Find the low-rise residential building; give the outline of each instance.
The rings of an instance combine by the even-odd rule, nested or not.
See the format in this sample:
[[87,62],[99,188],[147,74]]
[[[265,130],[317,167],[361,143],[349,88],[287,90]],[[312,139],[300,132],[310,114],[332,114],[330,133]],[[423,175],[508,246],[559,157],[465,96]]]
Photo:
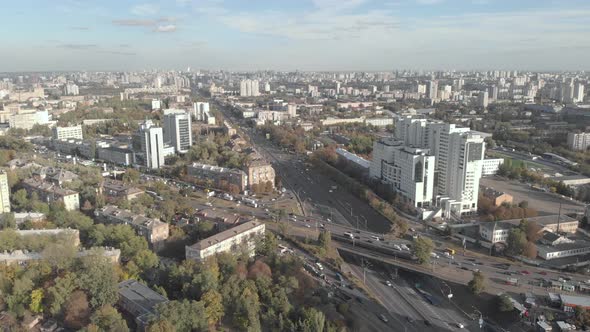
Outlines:
[[248,181],[248,177],[244,171],[236,169],[232,169],[211,165],[196,163],[187,166],[187,175],[203,182],[206,181],[211,180],[213,186],[224,190],[228,190],[230,186],[236,186],[239,190],[241,192],[247,189]]
[[165,241],[169,235],[169,225],[157,219],[153,219],[142,215],[135,214],[129,210],[121,209],[113,205],[107,205],[102,208],[95,210],[95,215],[98,220],[106,223],[130,225],[139,235],[144,236],[150,245],[156,250],[162,249]]
[[255,252],[256,237],[265,235],[265,224],[258,221],[249,221],[221,232],[208,238],[202,240],[190,246],[185,246],[185,255],[186,259],[190,259],[198,261],[202,261],[211,256],[225,252],[238,252],[241,248],[248,251],[251,257]]
[[495,206],[499,206],[505,203],[508,204],[512,204],[513,200],[513,197],[507,193],[498,191],[492,188],[486,187],[482,189],[482,192],[483,196],[492,200],[494,205]]
[[64,204],[64,208],[69,211],[80,209],[79,193],[69,189],[61,188],[57,185],[50,183],[30,178],[23,180],[22,184],[24,188],[30,196],[34,192],[36,193],[41,201],[49,203],[56,202],[60,202]]
[[[0,252],[0,264],[10,265],[15,264],[19,264],[21,265],[33,260],[40,260],[44,258],[41,252],[32,252],[20,250],[16,250],[12,252]],[[81,257],[93,255],[98,255],[104,257],[109,261],[114,264],[119,262],[121,252],[120,249],[113,248],[109,247],[101,248],[103,247],[97,247],[86,250],[82,250],[77,252],[77,257]]]
[[495,175],[498,171],[500,166],[504,163],[504,159],[502,158],[497,158],[495,159],[483,159],[482,164],[482,176],[490,176]]
[[23,212],[21,213],[14,213],[15,223],[18,225],[22,224],[26,222],[31,222],[33,223],[42,221],[45,219],[45,215],[43,213],[35,212]]
[[257,159],[250,162],[247,168],[247,174],[248,184],[251,189],[253,185],[257,185],[264,184],[270,182],[274,189],[275,179],[275,171],[271,164],[261,159]]
[[168,302],[167,298],[156,292],[147,286],[133,279],[128,279],[118,284],[118,292],[119,296],[118,305],[124,310],[134,317],[139,331],[145,331],[150,321],[156,314],[156,306],[159,304]]
[[136,187],[128,185],[120,181],[107,179],[102,182],[99,188],[99,193],[102,193],[107,199],[111,200],[124,199],[128,200],[132,200],[136,198],[145,193],[145,191]]
[[337,148],[336,151],[337,155],[342,158],[359,169],[363,171],[368,173],[370,166],[370,161],[363,158],[342,148]]
[[[552,214],[548,216],[543,216],[527,218],[525,219],[529,222],[533,222],[540,226],[542,231],[546,231],[556,233],[568,233],[572,234],[577,231],[579,222],[575,219],[564,215],[557,216]],[[481,222],[479,225],[479,232],[481,237],[487,241],[492,243],[505,242],[507,238],[510,229],[516,227],[520,224],[521,219],[512,219],[498,222]]]
[[490,222],[488,223],[480,223],[479,228],[479,233],[482,238],[488,242],[495,243],[502,242],[500,243],[505,243],[508,237],[509,232],[513,225],[508,223],[502,222]]
[[55,184],[60,186],[65,183],[69,183],[78,179],[79,177],[78,175],[72,172],[65,169],[60,168],[48,167],[43,167],[33,172],[33,176],[41,180]]
[[590,253],[590,242],[578,240],[576,241],[572,241],[564,242],[553,245],[537,244],[538,256],[545,260],[549,260],[567,257],[577,256],[581,256]]

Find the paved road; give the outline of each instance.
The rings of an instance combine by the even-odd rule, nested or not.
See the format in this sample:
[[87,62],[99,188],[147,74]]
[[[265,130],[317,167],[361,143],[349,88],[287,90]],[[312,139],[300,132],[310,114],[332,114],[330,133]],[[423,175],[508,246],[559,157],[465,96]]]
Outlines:
[[380,233],[385,233],[389,231],[391,223],[366,203],[350,193],[339,189],[333,190],[332,187],[339,185],[321,174],[309,170],[303,161],[303,157],[284,152],[265,139],[253,129],[248,128],[243,119],[238,119],[227,106],[218,103],[218,108],[222,111],[226,118],[239,127],[250,139],[256,150],[271,162],[276,171],[282,178],[284,186],[295,194],[306,209],[310,209],[311,215],[318,215],[325,216],[331,213],[334,222],[351,225],[366,225],[370,230]]

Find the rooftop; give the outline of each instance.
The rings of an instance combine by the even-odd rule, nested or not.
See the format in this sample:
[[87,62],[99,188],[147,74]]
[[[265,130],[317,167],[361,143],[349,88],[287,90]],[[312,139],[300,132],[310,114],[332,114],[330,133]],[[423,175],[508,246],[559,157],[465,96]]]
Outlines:
[[168,302],[167,298],[154,291],[145,285],[140,283],[133,279],[129,279],[119,283],[118,288],[119,296],[134,304],[136,312],[142,312],[136,316],[140,316],[147,313],[154,313],[155,311],[154,307],[160,303]]
[[590,297],[574,296],[570,295],[560,294],[560,297],[563,304],[575,305],[576,306],[590,307]]
[[228,240],[237,235],[253,229],[261,225],[265,225],[263,223],[256,221],[248,221],[224,231],[202,240],[188,247],[198,250],[202,250],[211,246],[218,243]]

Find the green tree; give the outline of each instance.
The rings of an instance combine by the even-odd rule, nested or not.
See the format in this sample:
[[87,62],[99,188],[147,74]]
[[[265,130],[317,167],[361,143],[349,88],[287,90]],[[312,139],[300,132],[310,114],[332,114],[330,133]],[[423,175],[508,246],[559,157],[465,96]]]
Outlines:
[[201,300],[204,304],[205,308],[205,313],[209,325],[212,326],[216,325],[223,317],[225,313],[224,310],[223,301],[222,297],[220,293],[214,290],[209,290],[202,296]]
[[31,292],[29,308],[33,313],[40,313],[44,310],[42,302],[44,297],[44,294],[43,289],[37,288],[39,289],[36,289]]
[[109,305],[101,306],[91,317],[92,324],[96,325],[99,329],[103,331],[120,332],[129,332],[126,322],[121,315],[116,309]]
[[481,272],[477,271],[478,272],[473,272],[473,277],[471,281],[469,281],[468,286],[469,290],[474,294],[478,294],[482,292],[485,288],[485,278],[483,274]]
[[331,244],[331,234],[329,231],[325,230],[324,230],[319,233],[318,240],[319,244],[323,249],[328,250]]
[[67,302],[70,296],[76,287],[76,276],[71,272],[59,277],[55,280],[55,284],[48,289],[47,302],[49,306],[49,313],[55,316],[61,313],[63,305]]
[[29,199],[28,201],[27,193],[25,189],[18,189],[12,196],[12,198],[14,206],[17,210],[21,210],[26,209],[29,204]]
[[515,256],[522,254],[523,250],[524,250],[527,243],[526,235],[521,229],[517,228],[512,228],[509,232],[507,239],[507,247],[506,252],[508,255]]
[[128,168],[122,178],[122,180],[126,183],[136,183],[139,181],[140,177],[140,172],[134,169],[130,168]]
[[498,305],[498,309],[502,312],[506,312],[514,310],[514,306],[508,295],[504,294],[502,294],[497,297]]
[[171,301],[164,303],[158,304],[156,308],[159,315],[159,319],[163,319],[172,323],[177,331],[208,331],[208,324],[203,303],[196,301],[182,300],[184,301]]
[[313,308],[305,308],[298,322],[298,330],[304,332],[308,332],[323,331],[326,324],[325,316],[322,312],[317,310]]
[[155,267],[157,266],[159,262],[159,258],[158,257],[155,253],[150,250],[145,249],[138,252],[133,259],[133,261],[138,267],[142,272]]
[[419,264],[427,264],[430,260],[430,256],[434,248],[434,244],[431,239],[426,237],[421,236],[413,240],[413,254],[417,257]]
[[164,319],[160,318],[155,320],[150,323],[147,329],[147,332],[176,332],[175,326],[171,322],[166,319]]
[[90,296],[90,305],[95,308],[114,304],[118,298],[118,289],[117,278],[112,263],[105,258],[98,256],[86,256],[81,259],[81,273],[79,274],[78,285],[81,289],[87,291]]
[[12,229],[16,228],[16,222],[14,216],[14,214],[9,212],[10,213],[2,213],[0,216],[0,230],[7,228],[12,228]]

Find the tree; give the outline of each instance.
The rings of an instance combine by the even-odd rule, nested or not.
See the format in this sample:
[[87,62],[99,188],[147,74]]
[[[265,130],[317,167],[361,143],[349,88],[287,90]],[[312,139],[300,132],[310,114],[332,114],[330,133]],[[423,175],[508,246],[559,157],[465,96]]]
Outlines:
[[514,256],[521,255],[527,243],[526,237],[523,231],[518,228],[514,228],[509,231],[509,234],[507,240],[507,246],[506,253],[509,255]]
[[21,210],[26,209],[29,203],[29,201],[27,197],[27,193],[25,189],[19,189],[19,190],[15,192],[12,196],[13,204],[14,202],[14,207],[19,210]]
[[319,244],[323,249],[328,250],[330,246],[331,242],[331,234],[329,231],[325,230],[324,230],[319,233],[318,240]]
[[317,310],[313,308],[304,308],[301,317],[298,322],[298,330],[305,332],[309,332],[322,331],[324,330],[325,323],[325,316],[322,312]]
[[7,212],[9,213],[2,213],[0,216],[0,230],[7,228],[12,228],[12,229],[16,228],[16,222],[13,213]]
[[133,259],[133,261],[142,272],[143,272],[149,269],[157,266],[159,262],[159,258],[155,253],[150,250],[145,249],[138,252]]
[[172,323],[177,331],[208,331],[208,324],[203,303],[196,301],[182,300],[184,301],[171,301],[157,305],[156,309],[159,315],[159,319],[163,319]]
[[518,204],[519,207],[524,208],[528,208],[529,204],[528,201],[524,200],[522,201]]
[[128,183],[136,183],[139,181],[140,177],[140,172],[134,169],[130,168],[128,168],[122,178],[123,182]]
[[36,289],[31,292],[29,308],[33,313],[40,313],[44,311],[42,303],[44,296],[44,294],[43,289]]
[[118,298],[118,287],[117,278],[112,263],[105,258],[98,256],[86,256],[81,259],[82,263],[82,271],[79,276],[79,287],[82,289],[87,291],[90,296],[90,303],[93,308],[97,308],[106,305],[114,304]]
[[64,323],[66,327],[73,329],[80,329],[88,324],[89,319],[91,311],[89,307],[87,296],[83,291],[79,290],[72,293],[66,305],[65,310]]
[[129,332],[126,322],[121,315],[116,309],[109,305],[106,305],[101,307],[92,315],[91,320],[92,324],[96,325],[101,331],[122,332]]
[[524,230],[526,235],[527,240],[534,243],[535,242],[540,239],[542,235],[541,233],[542,227],[537,224],[536,222],[532,221],[528,221],[525,226]]
[[413,240],[413,254],[417,257],[419,264],[425,264],[430,261],[431,253],[434,248],[434,244],[430,238],[425,237],[421,236]]
[[61,313],[63,305],[65,304],[76,287],[76,276],[72,273],[67,273],[62,276],[57,278],[54,285],[48,289],[47,293],[47,297],[49,308],[49,313],[55,316]]
[[223,317],[225,313],[223,303],[223,299],[220,293],[214,290],[209,290],[202,296],[201,300],[204,304],[205,308],[205,313],[209,326],[213,326],[217,324]]
[[523,251],[523,255],[529,258],[533,259],[537,257],[537,255],[538,251],[536,246],[533,242],[529,241],[530,242],[527,242],[525,247]]
[[155,320],[150,323],[147,329],[147,332],[176,332],[176,330],[173,324],[169,321],[165,319],[160,318],[160,319]]
[[506,312],[514,310],[514,306],[508,295],[504,294],[502,294],[497,297],[498,304],[498,309],[502,312]]
[[477,271],[478,272],[473,272],[473,277],[471,281],[469,281],[468,286],[469,289],[472,293],[477,295],[483,291],[485,287],[485,278],[483,274],[481,272]]

